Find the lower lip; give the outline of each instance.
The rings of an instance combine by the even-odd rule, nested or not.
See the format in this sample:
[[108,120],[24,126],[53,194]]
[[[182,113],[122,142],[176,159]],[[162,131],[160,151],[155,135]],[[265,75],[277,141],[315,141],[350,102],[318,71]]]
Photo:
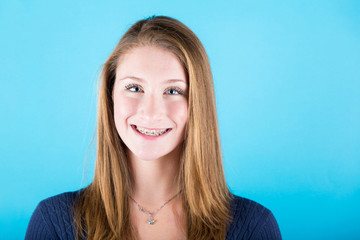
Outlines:
[[135,125],[131,125],[132,129],[136,132],[135,133],[147,140],[154,140],[159,139],[159,138],[164,136],[168,134],[172,129],[170,129],[166,132],[163,134],[158,136],[154,136],[146,135],[142,134],[136,130]]

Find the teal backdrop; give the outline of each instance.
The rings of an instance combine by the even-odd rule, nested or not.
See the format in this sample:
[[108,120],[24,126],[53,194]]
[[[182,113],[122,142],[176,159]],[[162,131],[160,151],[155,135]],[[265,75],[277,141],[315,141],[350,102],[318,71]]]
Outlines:
[[360,47],[360,1],[319,1],[313,0],[291,1],[192,1],[188,0],[174,1],[159,0],[151,1],[79,1],[1,0],[0,5],[0,135],[0,239],[23,239],[32,213],[39,201],[50,196],[86,186],[93,176],[95,145],[93,138],[96,121],[97,79],[102,66],[122,35],[135,21],[153,15],[166,15],[179,19],[193,30],[203,43],[208,53],[214,77],[225,172],[229,187],[234,193],[254,200],[271,209],[278,221],[284,239],[360,239]]

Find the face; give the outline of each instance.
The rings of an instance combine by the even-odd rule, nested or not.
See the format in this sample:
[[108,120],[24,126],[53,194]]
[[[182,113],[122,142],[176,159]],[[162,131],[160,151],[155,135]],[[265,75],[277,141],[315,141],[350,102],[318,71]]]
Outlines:
[[187,86],[186,75],[181,63],[174,54],[159,47],[142,46],[131,50],[122,56],[118,65],[116,72],[116,78],[113,93],[115,125],[119,135],[129,150],[131,155],[143,160],[152,160],[161,158],[175,152],[177,148],[184,141],[185,128],[187,120]]

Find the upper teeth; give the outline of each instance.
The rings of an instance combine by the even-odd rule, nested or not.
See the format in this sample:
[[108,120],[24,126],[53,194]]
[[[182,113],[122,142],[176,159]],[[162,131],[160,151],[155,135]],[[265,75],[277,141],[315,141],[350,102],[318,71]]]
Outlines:
[[145,135],[154,136],[158,136],[164,134],[166,132],[167,132],[168,129],[156,130],[151,130],[143,128],[137,127],[136,125],[136,130],[141,133]]

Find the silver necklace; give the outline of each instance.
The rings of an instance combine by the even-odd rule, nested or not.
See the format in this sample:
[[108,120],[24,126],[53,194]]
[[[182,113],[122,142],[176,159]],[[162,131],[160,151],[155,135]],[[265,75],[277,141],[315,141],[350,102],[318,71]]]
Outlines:
[[142,206],[135,200],[130,196],[129,196],[135,203],[138,206],[139,210],[140,211],[146,213],[148,216],[149,214],[149,220],[148,218],[147,222],[149,225],[153,225],[156,221],[157,220],[153,219],[153,215],[154,215],[160,210],[168,203],[174,199],[181,191],[178,192],[178,193],[164,203],[157,209],[155,211],[151,212],[147,210]]

